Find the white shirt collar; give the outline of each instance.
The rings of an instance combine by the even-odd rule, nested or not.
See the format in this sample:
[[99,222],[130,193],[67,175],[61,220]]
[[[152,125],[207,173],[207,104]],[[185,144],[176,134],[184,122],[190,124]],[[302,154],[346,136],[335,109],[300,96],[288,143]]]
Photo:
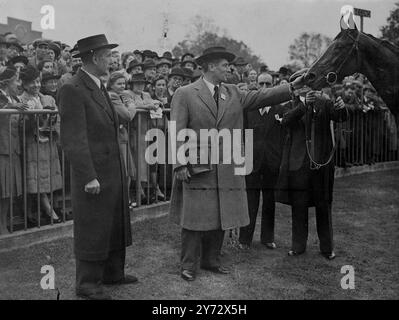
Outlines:
[[[203,77],[203,79],[205,83],[209,89],[211,93],[212,97],[214,95],[215,91],[214,92],[215,85],[210,82]],[[219,86],[220,88],[220,85]]]
[[99,88],[101,89],[101,80],[97,77],[92,74],[84,69],[85,68],[81,67],[81,70],[85,72],[95,83],[98,87]]

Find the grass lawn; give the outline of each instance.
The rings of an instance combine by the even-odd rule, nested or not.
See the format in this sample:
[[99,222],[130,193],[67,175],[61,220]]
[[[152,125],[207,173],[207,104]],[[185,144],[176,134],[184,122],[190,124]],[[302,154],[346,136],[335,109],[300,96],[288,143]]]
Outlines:
[[[135,285],[105,289],[116,299],[399,299],[399,170],[388,171],[347,177],[336,180],[333,214],[336,259],[332,261],[326,260],[319,255],[313,208],[310,212],[309,235],[307,254],[296,257],[288,257],[287,253],[290,248],[291,228],[290,207],[278,204],[276,216],[276,236],[277,250],[268,250],[259,243],[259,224],[256,231],[253,247],[248,251],[242,252],[225,242],[223,262],[234,271],[229,275],[217,275],[201,270],[195,282],[188,283],[181,279],[179,274],[180,230],[165,217],[133,225],[133,246],[127,249],[127,272],[139,276],[139,283]],[[0,299],[56,299],[56,292],[52,290],[41,290],[41,266],[50,264],[54,266],[56,275],[56,284],[61,294],[60,299],[74,299],[74,279],[75,265],[72,249],[72,239],[63,239],[52,242],[0,254]],[[355,290],[342,290],[340,283],[343,276],[340,272],[343,265],[352,265],[355,271]]]

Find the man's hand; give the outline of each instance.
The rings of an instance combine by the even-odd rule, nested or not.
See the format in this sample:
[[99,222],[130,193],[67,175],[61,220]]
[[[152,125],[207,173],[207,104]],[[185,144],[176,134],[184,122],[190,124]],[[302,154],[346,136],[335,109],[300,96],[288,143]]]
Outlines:
[[21,111],[29,110],[28,109],[28,105],[25,103],[18,103],[20,102],[17,103],[9,104],[8,109],[15,109]]
[[307,105],[314,103],[316,100],[316,92],[311,90],[312,91],[307,92],[305,99],[306,106]]
[[100,184],[98,180],[96,179],[93,180],[89,182],[89,183],[85,185],[84,191],[91,194],[99,194],[101,190],[100,189]]
[[341,97],[339,96],[334,103],[335,110],[336,109],[341,109],[345,107],[345,104]]
[[181,181],[188,182],[190,181],[191,176],[187,167],[182,167],[178,169],[177,168],[176,174],[176,178]]

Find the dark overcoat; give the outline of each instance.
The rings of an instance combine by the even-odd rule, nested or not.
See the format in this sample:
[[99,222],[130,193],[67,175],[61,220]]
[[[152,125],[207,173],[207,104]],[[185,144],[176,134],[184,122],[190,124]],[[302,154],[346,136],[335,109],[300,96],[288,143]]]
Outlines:
[[338,122],[346,121],[347,115],[346,108],[338,110],[335,109],[332,101],[325,97],[321,97],[315,102],[317,111],[316,113],[307,108],[301,101],[297,100],[292,102],[292,109],[285,113],[282,121],[282,125],[287,128],[288,133],[284,144],[283,153],[279,176],[276,188],[276,201],[282,203],[292,205],[305,201],[309,207],[316,206],[323,204],[332,202],[334,177],[334,158],[328,165],[324,166],[317,170],[310,170],[310,161],[306,146],[306,139],[311,137],[312,122],[314,126],[314,139],[312,142],[314,145],[314,160],[318,163],[326,163],[333,148],[331,126],[331,121]]
[[[60,89],[58,98],[61,120],[61,144],[71,164],[72,172],[72,200],[74,223],[74,235],[75,255],[77,259],[91,261],[107,260],[110,251],[121,250],[131,244],[130,218],[128,208],[128,196],[123,163],[119,146],[119,129],[118,118],[113,106],[96,84],[84,71],[80,70],[73,78]],[[85,184],[95,179],[99,181],[101,189],[100,194],[94,195],[84,192]]]
[[[219,139],[219,163],[212,165],[212,171],[198,174],[192,177],[189,183],[179,181],[174,177],[172,190],[170,211],[171,219],[183,228],[196,231],[225,230],[245,226],[249,224],[246,190],[244,175],[239,175],[233,170],[237,167],[234,163],[228,164],[223,163],[223,139]],[[291,97],[288,85],[248,92],[240,91],[235,85],[227,84],[221,84],[219,91],[219,106],[218,108],[209,89],[202,78],[194,83],[178,89],[174,94],[171,106],[171,120],[176,122],[176,133],[184,129],[192,129],[199,138],[201,129],[215,129],[219,132],[224,129],[232,135],[233,129],[243,129],[243,109],[253,109],[267,105],[274,105],[289,100]],[[233,150],[237,145],[225,145]],[[184,164],[178,162],[174,169]],[[177,142],[177,150],[182,143]],[[198,146],[204,143],[198,140]],[[211,148],[207,143],[204,148]]]

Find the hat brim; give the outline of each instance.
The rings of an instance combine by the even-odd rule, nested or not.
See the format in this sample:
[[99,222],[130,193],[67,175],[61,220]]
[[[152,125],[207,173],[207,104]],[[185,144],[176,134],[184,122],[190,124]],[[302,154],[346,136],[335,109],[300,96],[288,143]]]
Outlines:
[[105,45],[93,48],[89,50],[84,50],[86,51],[75,53],[77,54],[72,55],[73,58],[80,58],[84,55],[91,51],[97,51],[103,49],[111,49],[115,48],[119,46],[118,44],[107,44],[109,45]]
[[129,73],[130,73],[131,70],[139,66],[142,68],[143,68],[143,64],[138,64],[136,65],[135,65],[126,69],[126,72]]
[[42,79],[41,82],[44,82],[55,79],[58,80],[62,77],[59,75],[55,75],[47,78]]
[[200,65],[208,61],[215,59],[226,59],[230,64],[236,57],[233,53],[227,52],[213,52],[201,56],[194,60],[196,61],[197,65]]

